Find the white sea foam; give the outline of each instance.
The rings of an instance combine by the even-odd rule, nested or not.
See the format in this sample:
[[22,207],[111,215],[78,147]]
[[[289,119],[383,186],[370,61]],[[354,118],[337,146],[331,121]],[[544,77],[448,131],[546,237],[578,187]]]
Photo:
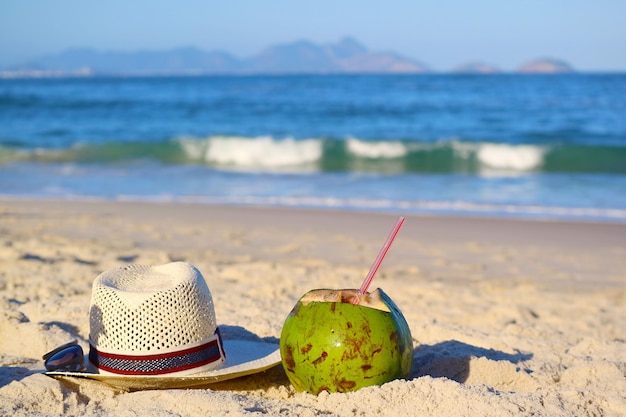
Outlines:
[[528,171],[541,167],[547,149],[543,147],[530,145],[515,145],[501,144],[483,143],[478,145],[476,153],[476,157],[483,167],[501,170]]
[[184,139],[180,142],[188,156],[193,159],[202,160],[214,164],[239,168],[250,168],[279,169],[289,167],[298,167],[317,162],[322,157],[322,142],[316,139],[296,140],[291,138],[277,139],[267,136],[254,138],[213,136],[204,140]]
[[408,151],[405,145],[399,142],[368,142],[353,138],[347,138],[347,150],[355,156],[374,159],[383,158],[399,158],[405,156]]
[[209,139],[199,139],[193,138],[186,137],[182,138],[179,138],[178,141],[187,157],[192,160],[203,160],[207,150]]

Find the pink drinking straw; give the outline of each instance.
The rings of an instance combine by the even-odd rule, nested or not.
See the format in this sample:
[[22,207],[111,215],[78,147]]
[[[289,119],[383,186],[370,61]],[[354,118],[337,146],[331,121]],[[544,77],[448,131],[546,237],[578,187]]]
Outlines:
[[[362,295],[366,293],[375,275],[395,238],[403,224],[405,220],[405,217],[401,216],[396,223],[380,251],[376,259],[371,267],[369,272],[358,291],[357,295]],[[355,297],[353,300],[353,304],[359,304],[359,298]]]

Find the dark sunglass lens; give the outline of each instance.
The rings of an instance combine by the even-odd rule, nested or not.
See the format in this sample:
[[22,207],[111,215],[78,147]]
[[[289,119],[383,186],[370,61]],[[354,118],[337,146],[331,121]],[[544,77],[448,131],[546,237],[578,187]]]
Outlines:
[[49,371],[61,370],[72,371],[77,371],[82,369],[84,361],[84,354],[82,348],[78,345],[71,345],[59,350],[54,351],[54,353],[48,357],[45,362],[45,368]]

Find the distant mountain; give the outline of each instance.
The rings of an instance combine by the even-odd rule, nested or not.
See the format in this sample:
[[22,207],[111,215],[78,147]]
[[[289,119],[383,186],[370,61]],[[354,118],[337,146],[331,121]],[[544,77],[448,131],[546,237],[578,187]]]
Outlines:
[[517,69],[517,73],[570,73],[575,71],[571,65],[561,60],[550,58],[546,58],[542,59],[538,59],[524,64]]
[[372,52],[352,38],[345,38],[336,44],[317,45],[307,41],[302,41],[270,47],[251,60],[251,71],[256,72],[287,73],[311,72],[322,73],[420,73],[429,72],[428,68],[424,65],[391,52]]
[[301,41],[273,46],[250,58],[239,59],[228,53],[220,51],[206,51],[196,48],[179,48],[163,51],[140,51],[132,52],[110,51],[101,51],[85,48],[68,49],[58,54],[41,57],[25,64],[6,69],[17,74],[87,75],[98,74],[123,75],[182,75],[205,74],[250,74],[327,73],[419,73],[428,72],[427,67],[420,63],[391,52],[372,52],[352,38],[344,38],[338,43],[321,45],[306,41]]
[[81,48],[68,49],[58,54],[41,57],[17,69],[25,70],[66,72],[70,73],[87,69],[93,73],[112,73],[137,74],[160,73],[196,73],[205,71],[209,68],[213,71],[230,71],[236,68],[238,64],[237,60],[229,54],[222,52],[205,52],[199,49],[190,47],[188,48],[179,48],[166,51],[143,51],[131,52],[109,51],[98,51],[93,49]]

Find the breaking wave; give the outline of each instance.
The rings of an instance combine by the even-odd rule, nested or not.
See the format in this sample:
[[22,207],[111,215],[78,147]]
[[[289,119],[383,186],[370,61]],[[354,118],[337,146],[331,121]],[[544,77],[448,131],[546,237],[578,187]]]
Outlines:
[[141,160],[148,160],[166,164],[201,164],[223,169],[248,171],[335,172],[376,172],[392,174],[411,173],[511,173],[552,172],[626,173],[626,147],[573,144],[551,145],[519,145],[490,142],[473,142],[458,140],[443,140],[433,143],[397,140],[372,141],[355,138],[338,139],[328,138],[296,139],[292,138],[219,136],[212,136],[204,138],[183,137],[157,142],[112,142],[76,145],[66,149],[25,149],[14,146],[0,146],[0,164],[23,161],[49,163],[59,162],[117,164]]

